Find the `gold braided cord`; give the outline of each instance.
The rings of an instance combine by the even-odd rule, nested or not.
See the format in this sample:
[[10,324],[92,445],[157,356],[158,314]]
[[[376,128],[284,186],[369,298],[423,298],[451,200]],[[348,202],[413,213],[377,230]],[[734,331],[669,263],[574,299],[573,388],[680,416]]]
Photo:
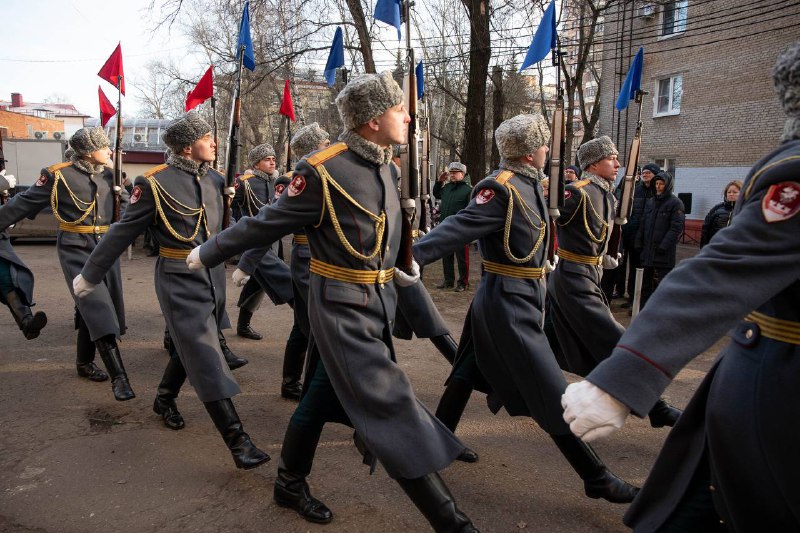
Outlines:
[[245,200],[247,204],[248,211],[252,217],[253,213],[252,207],[255,206],[257,211],[259,211],[261,207],[267,205],[267,202],[261,202],[260,200],[252,189],[247,180],[241,182],[245,189]]
[[[579,211],[582,211],[584,226],[587,234],[592,241],[598,244],[602,244],[605,240],[607,233],[608,223],[598,215],[588,199],[588,195],[582,190],[580,190],[581,198],[579,204],[569,219],[562,223],[558,222],[557,223],[561,228],[567,225],[572,221]],[[599,221],[602,226],[600,236],[596,237],[589,226],[588,215],[588,209],[587,204],[591,209],[595,219]]]
[[[207,234],[208,228],[204,207],[192,208],[183,204],[170,195],[153,176],[147,177],[147,181],[150,183],[157,211],[166,228],[173,237],[182,242],[192,242],[200,231],[201,224],[205,224]],[[198,218],[196,226],[192,235],[188,237],[181,236],[172,226],[169,222],[164,212],[162,205],[162,200],[172,212],[176,213],[182,216],[197,216]],[[188,211],[185,212],[181,211],[174,206],[174,203]]]
[[[509,191],[509,199],[504,229],[504,235],[503,242],[505,255],[511,261],[517,263],[527,263],[532,259],[543,242],[545,234],[544,230],[546,225],[539,215],[527,205],[517,189],[510,182],[505,182],[504,185]],[[515,257],[511,251],[510,246],[510,235],[513,213],[514,198],[518,199],[522,207],[522,212],[530,227],[539,232],[538,238],[529,254],[524,257],[520,258]],[[530,211],[538,220],[538,226],[533,222],[528,214]]]
[[[91,213],[95,209],[96,203],[95,198],[90,202],[85,202],[78,198],[69,186],[66,180],[60,170],[56,170],[54,174],[55,178],[50,197],[51,208],[56,219],[61,225],[68,226],[73,226],[81,224]],[[59,205],[58,190],[58,182],[62,182],[70,197],[74,204],[75,208],[83,214],[76,221],[69,221],[61,217],[58,209]],[[85,208],[77,204],[82,204]]]
[[[323,192],[323,207],[320,219],[314,227],[319,227],[327,209],[335,231],[340,241],[347,251],[354,257],[365,262],[374,258],[381,250],[386,219],[386,215],[383,211],[379,217],[363,207],[351,196],[332,178],[322,163],[315,167],[321,179]],[[376,239],[375,247],[369,255],[365,255],[358,252],[349,242],[344,234],[336,215],[330,193],[329,184],[333,185],[349,202],[373,220]]]

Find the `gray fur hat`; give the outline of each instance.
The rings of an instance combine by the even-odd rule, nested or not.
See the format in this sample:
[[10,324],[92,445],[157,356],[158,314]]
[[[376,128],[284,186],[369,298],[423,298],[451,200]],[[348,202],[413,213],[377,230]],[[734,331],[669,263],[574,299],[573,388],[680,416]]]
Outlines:
[[582,169],[585,170],[592,164],[597,162],[612,155],[618,155],[618,152],[609,136],[600,136],[583,144],[577,151],[577,155],[579,163]]
[[451,162],[448,167],[448,171],[460,171],[465,174],[467,173],[467,168],[463,163],[457,162]]
[[184,148],[192,144],[197,140],[212,130],[211,126],[195,111],[191,111],[186,113],[181,117],[172,121],[168,124],[163,137],[164,143],[176,153],[180,153]]
[[302,157],[317,149],[320,143],[329,139],[329,134],[319,126],[318,122],[314,122],[299,129],[291,139],[290,146],[293,153],[298,157]]
[[69,145],[77,156],[82,156],[87,155],[93,152],[109,146],[110,144],[109,140],[103,129],[99,127],[93,128],[82,128],[76,131],[69,140]]
[[495,130],[495,137],[500,156],[508,160],[514,160],[526,155],[534,153],[539,148],[548,144],[550,140],[550,134],[549,125],[541,114],[520,114],[505,121]]
[[267,143],[264,143],[253,148],[248,154],[248,161],[253,168],[259,161],[268,157],[275,157],[276,155],[273,146]]
[[336,103],[345,131],[354,129],[383,114],[386,110],[403,102],[404,96],[402,89],[392,77],[391,72],[385,71],[379,74],[363,74],[352,79],[339,94],[336,98]]
[[784,129],[782,140],[791,140],[800,138],[800,40],[790,45],[784,52],[779,55],[773,70],[773,76],[775,87],[787,118]]

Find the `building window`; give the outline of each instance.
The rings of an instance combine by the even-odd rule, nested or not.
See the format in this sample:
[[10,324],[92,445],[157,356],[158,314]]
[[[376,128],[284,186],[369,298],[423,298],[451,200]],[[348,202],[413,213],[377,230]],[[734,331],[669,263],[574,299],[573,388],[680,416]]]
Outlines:
[[678,75],[667,78],[656,80],[656,99],[654,116],[675,115],[680,113],[682,94],[682,76]]
[[663,9],[663,15],[661,29],[662,36],[670,36],[684,32],[686,28],[688,7],[688,0],[676,0],[665,3]]
[[655,164],[659,166],[662,170],[666,170],[668,172],[674,177],[675,175],[675,158],[667,158],[661,157],[663,158],[655,158],[654,160]]

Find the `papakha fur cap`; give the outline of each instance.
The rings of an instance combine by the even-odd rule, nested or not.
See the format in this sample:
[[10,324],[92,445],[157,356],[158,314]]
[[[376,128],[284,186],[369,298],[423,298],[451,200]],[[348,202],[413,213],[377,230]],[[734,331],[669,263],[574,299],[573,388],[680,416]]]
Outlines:
[[467,166],[460,162],[451,162],[448,167],[449,172],[450,171],[459,171],[465,174],[467,173]]
[[211,126],[195,111],[191,111],[169,123],[163,135],[163,142],[176,153],[180,153],[184,148],[190,145],[211,131]]
[[578,161],[582,169],[585,170],[592,164],[597,162],[612,155],[618,155],[618,152],[609,136],[601,136],[587,142],[580,147],[577,152]]
[[550,140],[550,134],[549,125],[541,114],[520,114],[505,121],[495,130],[495,137],[501,159],[514,160],[526,155],[533,153],[541,147],[548,144]]
[[301,158],[313,151],[317,150],[320,143],[329,139],[329,134],[319,126],[318,122],[314,122],[299,129],[292,138],[290,145],[292,151],[296,157]]
[[275,157],[276,155],[273,146],[267,143],[265,143],[252,148],[248,154],[248,159],[249,163],[253,168],[260,161],[268,157]]
[[87,155],[93,152],[109,146],[110,142],[104,130],[98,126],[93,128],[82,128],[76,131],[69,140],[69,144],[76,155],[81,156]]
[[404,96],[402,89],[392,77],[391,72],[385,71],[379,74],[363,74],[352,79],[339,94],[336,99],[336,104],[345,130],[353,130],[372,119],[382,115],[386,110],[403,102]]
[[782,140],[800,139],[800,40],[789,46],[784,52],[779,55],[773,70],[773,77],[776,90],[781,104],[787,116]]

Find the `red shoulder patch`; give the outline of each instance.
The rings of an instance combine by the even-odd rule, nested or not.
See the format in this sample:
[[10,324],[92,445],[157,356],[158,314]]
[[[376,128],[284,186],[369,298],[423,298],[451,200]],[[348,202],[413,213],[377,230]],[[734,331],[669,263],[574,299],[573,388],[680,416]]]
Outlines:
[[291,197],[299,196],[303,192],[306,187],[306,182],[305,178],[301,175],[295,174],[292,179],[292,180],[288,186],[288,196]]
[[40,187],[44,185],[48,182],[48,176],[44,174],[42,174],[35,183],[35,186]]
[[284,190],[285,190],[286,186],[285,184],[279,184],[275,185],[275,190],[274,199],[276,200],[280,197]]
[[488,188],[484,188],[479,191],[475,197],[476,202],[479,206],[487,203],[495,196],[495,191]]
[[566,190],[564,194],[564,199],[566,200],[570,199],[572,195],[571,191],[567,190]]
[[234,189],[238,190],[240,188],[241,184],[241,180],[237,177],[234,182]]
[[129,203],[130,204],[132,205],[138,202],[142,195],[142,189],[137,185],[138,186],[134,186],[131,192]]
[[772,185],[768,190],[762,202],[762,213],[767,223],[781,222],[792,218],[800,209],[800,183],[796,182],[784,182],[778,184]]

